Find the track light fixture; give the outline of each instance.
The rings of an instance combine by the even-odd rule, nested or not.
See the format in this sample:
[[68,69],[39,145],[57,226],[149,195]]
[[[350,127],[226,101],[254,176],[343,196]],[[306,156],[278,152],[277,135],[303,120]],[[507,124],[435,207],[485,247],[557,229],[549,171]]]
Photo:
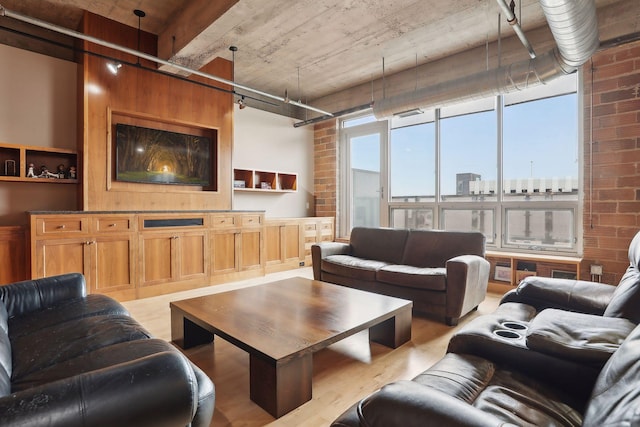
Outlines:
[[243,95],[239,100],[238,98],[237,104],[239,105],[239,109],[244,109],[246,107],[245,98]]
[[112,74],[117,75],[119,71],[119,70],[122,66],[122,64],[118,62],[108,62],[106,65],[107,68]]

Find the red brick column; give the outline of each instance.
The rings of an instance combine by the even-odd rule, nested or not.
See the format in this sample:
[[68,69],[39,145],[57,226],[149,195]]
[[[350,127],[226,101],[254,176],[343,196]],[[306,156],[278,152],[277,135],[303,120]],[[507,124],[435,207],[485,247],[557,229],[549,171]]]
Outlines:
[[[590,61],[584,67],[585,142],[584,149],[584,181],[585,197],[583,209],[584,227],[584,261],[582,265],[582,276],[589,279],[589,264],[601,264],[604,268],[603,282],[617,284],[628,263],[628,243],[640,228],[640,41],[597,53],[593,58],[593,75]],[[591,99],[593,99],[593,130],[591,126]],[[591,89],[593,80],[593,95]]]
[[338,135],[337,126],[337,120],[328,120],[315,125],[314,130],[314,182],[315,216],[331,216],[335,218],[337,227],[337,204],[338,172],[337,139]]

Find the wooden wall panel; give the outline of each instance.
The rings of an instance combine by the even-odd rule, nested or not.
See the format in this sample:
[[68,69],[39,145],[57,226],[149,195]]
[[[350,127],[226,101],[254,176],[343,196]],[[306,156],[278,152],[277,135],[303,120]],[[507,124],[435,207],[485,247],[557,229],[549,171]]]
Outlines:
[[[203,85],[181,80],[146,69],[155,65],[143,59],[137,67],[137,57],[84,41],[84,49],[126,62],[116,77],[105,70],[108,59],[98,56],[85,54],[82,61],[81,102],[84,127],[80,129],[83,166],[82,209],[87,210],[202,210],[231,208],[231,162],[233,126],[233,95]],[[112,162],[109,124],[113,113],[141,117],[148,122],[211,130],[217,134],[217,162],[212,169],[216,171],[217,191],[207,191],[201,187],[170,185],[142,184],[114,182],[111,172]],[[92,36],[137,50],[138,30],[86,12],[83,23],[83,31]],[[216,59],[200,70],[227,79],[231,79],[231,63],[223,59]],[[157,40],[154,35],[142,32],[140,40],[140,50],[155,56]],[[216,82],[198,77],[198,81],[211,85]]]

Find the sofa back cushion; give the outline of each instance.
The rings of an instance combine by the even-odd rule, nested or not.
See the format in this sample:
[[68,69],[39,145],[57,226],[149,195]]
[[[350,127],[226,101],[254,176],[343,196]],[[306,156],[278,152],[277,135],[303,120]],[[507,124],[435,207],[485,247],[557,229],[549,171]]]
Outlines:
[[12,359],[11,346],[8,333],[8,314],[5,305],[0,300],[0,396],[8,396],[11,392]]
[[640,424],[640,380],[640,325],[630,333],[620,347],[611,357],[599,374],[587,406],[582,426],[588,427],[613,426],[635,426]]
[[402,264],[425,268],[445,267],[446,261],[454,257],[461,255],[476,255],[484,257],[485,251],[485,236],[479,232],[457,232],[434,230],[411,230],[408,236],[403,259]]
[[640,271],[638,268],[640,261],[640,231],[633,239],[629,246],[628,255],[630,264],[615,290],[607,307],[603,315],[610,317],[620,317],[628,319],[636,323],[640,323]]
[[384,228],[376,228],[356,227],[352,229],[350,237],[351,255],[360,258],[398,264],[402,261],[406,240],[407,240],[408,230]]

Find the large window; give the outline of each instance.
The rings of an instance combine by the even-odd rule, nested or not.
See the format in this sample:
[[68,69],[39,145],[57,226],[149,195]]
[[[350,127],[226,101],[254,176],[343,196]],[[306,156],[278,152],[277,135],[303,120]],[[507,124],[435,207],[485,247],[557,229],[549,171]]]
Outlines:
[[579,95],[576,90],[578,76],[574,74],[537,87],[512,94],[451,106],[412,117],[409,123],[395,117],[390,123],[388,150],[388,177],[382,170],[380,182],[388,184],[390,191],[377,206],[365,209],[377,214],[375,208],[388,212],[388,222],[380,224],[398,228],[439,229],[483,232],[489,245],[498,248],[574,253],[579,252],[581,155],[579,140]]

